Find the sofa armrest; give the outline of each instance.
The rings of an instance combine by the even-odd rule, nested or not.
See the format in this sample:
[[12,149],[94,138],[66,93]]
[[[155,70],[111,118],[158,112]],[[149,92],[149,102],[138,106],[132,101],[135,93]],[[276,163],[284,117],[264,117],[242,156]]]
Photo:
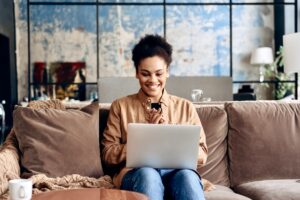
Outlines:
[[12,130],[9,134],[4,144],[3,145],[0,149],[0,196],[7,192],[8,188],[8,181],[12,179],[15,179],[20,177],[20,170],[19,159],[18,148],[17,150],[18,145],[16,137],[14,131]]

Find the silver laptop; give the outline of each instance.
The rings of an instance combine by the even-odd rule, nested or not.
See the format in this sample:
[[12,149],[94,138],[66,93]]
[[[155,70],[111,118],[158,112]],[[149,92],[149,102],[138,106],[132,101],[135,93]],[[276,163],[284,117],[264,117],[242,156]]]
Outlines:
[[127,150],[126,167],[138,168],[141,167],[164,168],[172,168],[176,169],[180,168],[184,168],[196,170],[197,164],[199,145],[200,133],[201,127],[196,125],[175,125],[165,124],[167,125],[157,124],[128,123]]

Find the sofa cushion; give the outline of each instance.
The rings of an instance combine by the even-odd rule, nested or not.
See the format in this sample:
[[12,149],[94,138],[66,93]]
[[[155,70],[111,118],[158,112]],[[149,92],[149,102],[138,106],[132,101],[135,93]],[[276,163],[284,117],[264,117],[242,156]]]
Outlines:
[[207,179],[213,183],[226,186],[229,186],[229,178],[227,166],[228,166],[227,155],[227,130],[228,132],[227,115],[223,105],[196,105],[197,111],[202,123],[206,136],[206,140],[208,147],[208,157],[206,165],[198,168],[198,172],[202,175],[203,178]]
[[272,179],[287,179],[300,177],[300,136],[299,132],[300,128],[300,103],[287,103],[265,102],[241,102],[227,103],[226,106],[229,122],[228,143],[229,160],[231,184],[233,186],[239,185],[247,182]]
[[216,189],[212,190],[214,191],[205,192],[205,199],[208,200],[250,200],[249,198],[236,193],[229,188],[224,186],[218,185],[216,185]]
[[252,199],[259,200],[289,200],[300,199],[300,180],[294,179],[290,179],[286,180],[274,180],[256,181],[242,184],[235,187],[235,191]]
[[96,177],[103,175],[100,158],[99,143],[99,108],[98,103],[93,103],[79,110],[35,109],[22,107],[18,107],[14,112],[14,127],[19,144],[19,148],[21,152],[21,162],[23,169],[22,177],[26,178],[34,174],[43,173],[50,177],[58,177],[71,174],[77,174],[85,176]]

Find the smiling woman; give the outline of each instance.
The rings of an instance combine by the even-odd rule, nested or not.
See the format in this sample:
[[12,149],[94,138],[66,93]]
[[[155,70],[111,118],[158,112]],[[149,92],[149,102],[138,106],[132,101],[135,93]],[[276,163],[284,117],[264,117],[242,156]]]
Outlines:
[[165,88],[166,80],[169,76],[169,66],[172,60],[172,49],[171,45],[166,42],[162,38],[158,36],[148,35],[139,42],[134,48],[132,52],[133,56],[132,57],[136,70],[136,77],[139,81],[142,91],[155,103],[159,102],[161,95],[162,97],[163,89]]
[[[126,159],[126,151],[128,124],[133,123],[166,124],[180,124],[201,125],[200,120],[193,104],[188,100],[168,94],[165,87],[169,73],[169,66],[172,60],[172,47],[165,39],[158,35],[145,35],[132,50],[132,58],[136,71],[136,77],[139,81],[140,90],[135,94],[124,97],[116,100],[112,103],[106,128],[103,135],[102,146],[103,144],[103,159],[107,167],[116,167],[117,170],[114,176],[114,183],[122,189],[146,194],[150,200],[162,200],[165,198],[174,200],[179,199],[200,200],[204,200],[203,188],[200,175],[195,171],[187,169],[158,169],[154,166],[150,167],[141,166],[137,168],[131,169],[125,167]],[[199,144],[198,165],[202,165],[206,162],[207,156],[207,149],[205,133],[202,128]]]

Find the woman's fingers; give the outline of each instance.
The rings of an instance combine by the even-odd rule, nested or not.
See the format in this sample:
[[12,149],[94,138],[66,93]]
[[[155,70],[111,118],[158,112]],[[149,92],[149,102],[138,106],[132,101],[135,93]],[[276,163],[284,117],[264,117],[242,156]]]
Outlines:
[[151,123],[158,124],[164,123],[165,121],[164,116],[162,114],[158,113],[157,112],[154,116],[153,114],[153,117],[151,121]]
[[166,122],[165,121],[165,120],[163,116],[161,110],[162,112],[161,108],[157,110],[155,109],[153,109],[149,110],[150,116],[150,123],[152,123],[157,124]]
[[157,124],[158,124],[160,119],[161,119],[161,115],[159,114],[155,114],[152,119],[152,123]]
[[162,124],[166,122],[164,118],[163,119],[163,115],[159,121],[159,124]]

